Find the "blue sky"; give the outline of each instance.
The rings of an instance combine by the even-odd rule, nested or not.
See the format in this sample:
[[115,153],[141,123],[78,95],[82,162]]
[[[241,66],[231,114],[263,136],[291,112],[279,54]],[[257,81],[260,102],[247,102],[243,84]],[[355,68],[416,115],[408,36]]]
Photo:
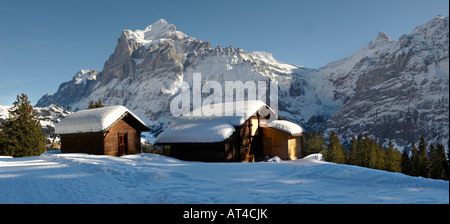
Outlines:
[[161,1],[125,0],[120,1],[106,0],[60,0],[56,1],[44,0],[0,0],[0,105],[11,105],[18,93],[27,93],[33,105],[46,93],[54,94],[61,83],[71,80],[74,74],[81,69],[91,69],[102,70],[104,63],[113,52],[118,38],[124,29],[142,29],[162,18],[176,26],[178,30],[203,41],[209,41],[213,47],[233,45],[249,52],[256,51],[264,51],[272,53],[277,60],[312,68],[318,68],[328,63],[351,55],[365,46],[381,31],[386,32],[393,40],[397,40],[402,34],[409,33],[416,27],[439,15],[449,16],[449,0],[318,0],[304,1],[266,0],[188,1],[169,0]]

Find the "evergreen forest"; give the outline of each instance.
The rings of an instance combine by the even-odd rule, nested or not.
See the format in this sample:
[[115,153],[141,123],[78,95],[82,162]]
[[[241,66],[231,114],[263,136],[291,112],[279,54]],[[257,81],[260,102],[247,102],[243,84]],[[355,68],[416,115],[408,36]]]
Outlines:
[[418,145],[413,141],[410,147],[406,147],[401,153],[390,140],[386,147],[379,142],[365,134],[359,134],[356,138],[354,135],[348,144],[342,144],[337,135],[333,130],[330,134],[327,143],[322,132],[318,132],[314,131],[313,133],[305,133],[303,137],[302,157],[315,153],[322,153],[324,160],[335,163],[353,165],[376,169],[402,173],[413,176],[419,176],[428,178],[449,180],[449,155],[443,144],[428,144],[425,139],[421,137]]

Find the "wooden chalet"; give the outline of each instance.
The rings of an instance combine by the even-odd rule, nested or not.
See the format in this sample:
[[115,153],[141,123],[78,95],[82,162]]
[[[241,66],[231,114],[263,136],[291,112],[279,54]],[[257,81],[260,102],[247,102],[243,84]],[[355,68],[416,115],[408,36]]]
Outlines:
[[139,118],[126,108],[122,106],[112,106],[86,110],[76,112],[62,119],[61,122],[55,125],[55,133],[61,136],[61,153],[84,153],[100,155],[109,155],[118,156],[128,154],[135,154],[141,152],[141,142],[140,140],[141,132],[151,130]]
[[301,146],[303,129],[298,125],[288,121],[281,120],[277,120],[272,122],[267,126],[260,126],[261,135],[263,136],[262,141],[262,147],[263,151],[266,156],[271,157],[277,156],[281,159],[286,160],[294,160],[298,158],[301,154]]
[[[158,135],[156,139],[156,145],[169,145],[171,156],[184,160],[203,161],[239,161],[246,162],[263,160],[267,156],[278,156],[282,159],[295,159],[300,156],[301,148],[301,130],[300,126],[289,122],[291,127],[295,126],[297,129],[294,133],[284,130],[282,125],[273,126],[271,123],[278,120],[277,114],[269,107],[261,101],[245,101],[244,104],[231,103],[215,104],[224,111],[225,116],[186,116],[180,117],[173,121],[166,130]],[[240,116],[235,114],[231,116],[227,116],[227,110],[243,111]]]

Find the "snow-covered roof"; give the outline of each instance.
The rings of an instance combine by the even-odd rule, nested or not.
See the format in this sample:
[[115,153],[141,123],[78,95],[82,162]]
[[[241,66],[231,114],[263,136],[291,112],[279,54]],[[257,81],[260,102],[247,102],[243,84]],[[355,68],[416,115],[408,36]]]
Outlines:
[[101,108],[84,110],[73,113],[61,120],[61,122],[55,125],[55,134],[67,134],[80,133],[101,132],[105,131],[112,127],[116,123],[127,114],[131,115],[141,124],[146,127],[145,123],[141,120],[124,106],[110,106]]
[[302,127],[294,123],[284,120],[274,120],[267,126],[287,133],[288,133],[292,135],[300,134],[304,132],[303,131]]
[[[235,131],[235,127],[242,125],[247,120],[258,112],[260,114],[264,116],[270,115],[269,120],[277,119],[277,116],[275,112],[263,102],[254,100],[255,101],[245,101],[245,103],[239,102],[234,102],[211,105],[214,107],[222,108],[223,114],[226,115],[231,113],[231,116],[182,116],[173,121],[166,130],[157,136],[156,143],[205,143],[222,142],[231,136]],[[198,110],[206,109],[204,107]],[[194,110],[192,114],[196,114]]]

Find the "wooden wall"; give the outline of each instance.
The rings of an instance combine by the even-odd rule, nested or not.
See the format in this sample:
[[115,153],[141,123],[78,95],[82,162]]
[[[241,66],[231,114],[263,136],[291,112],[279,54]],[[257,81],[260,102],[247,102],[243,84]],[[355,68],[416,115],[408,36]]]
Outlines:
[[191,161],[207,161],[205,162],[220,161],[250,162],[254,160],[254,155],[257,150],[252,148],[252,146],[257,146],[256,142],[255,138],[258,134],[258,117],[252,117],[239,127],[235,127],[236,131],[233,135],[223,142],[215,143],[174,143],[170,145],[171,156],[179,159]]
[[127,138],[126,140],[127,146],[127,150],[124,154],[133,154],[140,153],[141,151],[140,135],[141,133],[133,128],[132,126],[123,120],[118,121],[109,131],[106,135],[104,142],[104,155],[110,155],[119,156],[119,134],[126,134]]
[[287,133],[268,127],[262,127],[263,145],[263,153],[268,156],[271,157],[277,156],[281,159],[285,160],[290,159],[297,159],[301,154],[301,136],[299,135],[293,136]]
[[124,119],[117,122],[114,126],[109,129],[109,132],[105,133],[100,132],[98,133],[85,133],[77,134],[61,135],[61,153],[86,153],[100,155],[108,155],[119,156],[119,134],[126,134],[127,138],[126,141],[127,145],[125,154],[133,154],[140,153],[141,149],[140,136],[141,132],[133,128],[126,119]]
[[[248,162],[256,161],[255,160],[262,152],[260,144],[259,123],[260,121],[257,116],[254,116],[249,119],[242,125],[239,127],[235,127],[239,135],[235,137],[237,137],[237,144],[235,147],[239,150],[235,154],[235,161]],[[259,116],[259,119],[265,119],[261,116]]]
[[301,153],[301,135],[291,135],[285,132],[273,128],[261,126],[260,121],[265,118],[255,116],[247,120],[242,126],[235,127],[236,131],[232,136],[223,142],[219,143],[176,143],[170,144],[171,156],[184,160],[213,162],[211,161],[231,161],[242,162],[261,161],[266,155],[272,157],[277,156],[284,160],[291,159],[296,159],[300,157]]
[[98,155],[104,155],[103,146],[103,133],[86,133],[82,134],[61,135],[61,153],[86,153]]

